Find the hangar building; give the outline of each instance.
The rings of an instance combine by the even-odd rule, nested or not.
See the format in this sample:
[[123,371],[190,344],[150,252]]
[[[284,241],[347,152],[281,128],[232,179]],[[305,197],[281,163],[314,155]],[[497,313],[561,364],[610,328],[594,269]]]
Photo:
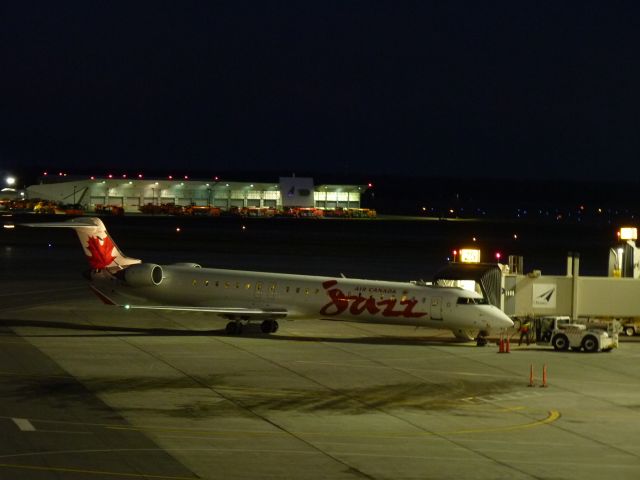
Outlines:
[[80,204],[86,211],[93,211],[97,205],[113,205],[123,207],[126,212],[138,212],[140,206],[148,204],[158,205],[171,203],[184,206],[190,205],[219,207],[223,210],[228,210],[234,207],[267,207],[279,209],[286,207],[312,207],[325,209],[346,208],[360,208],[361,195],[369,187],[365,185],[314,185],[313,178],[303,177],[281,177],[277,183],[253,182],[211,181],[184,179],[151,179],[118,177],[100,178],[95,177],[74,179],[53,177],[42,179],[41,183],[26,188],[27,198],[35,198],[67,204]]

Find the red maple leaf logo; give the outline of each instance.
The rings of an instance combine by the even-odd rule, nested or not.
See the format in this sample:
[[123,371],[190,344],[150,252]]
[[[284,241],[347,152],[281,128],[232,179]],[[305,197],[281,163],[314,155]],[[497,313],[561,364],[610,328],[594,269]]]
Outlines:
[[90,264],[93,269],[103,269],[113,262],[115,258],[112,253],[115,246],[110,237],[106,237],[101,244],[99,237],[89,237],[87,247],[91,254],[87,257]]

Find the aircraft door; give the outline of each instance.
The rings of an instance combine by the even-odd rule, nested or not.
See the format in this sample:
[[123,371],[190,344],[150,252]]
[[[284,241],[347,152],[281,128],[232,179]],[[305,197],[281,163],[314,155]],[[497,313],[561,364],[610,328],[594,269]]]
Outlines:
[[434,320],[441,320],[442,318],[442,301],[441,297],[432,297],[431,300],[431,319]]

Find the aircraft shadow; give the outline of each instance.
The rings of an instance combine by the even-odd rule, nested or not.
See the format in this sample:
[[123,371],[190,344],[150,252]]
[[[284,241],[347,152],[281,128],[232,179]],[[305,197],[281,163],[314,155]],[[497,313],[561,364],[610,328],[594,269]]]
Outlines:
[[22,334],[23,337],[67,337],[71,338],[84,337],[161,336],[188,337],[195,337],[216,336],[232,338],[261,338],[266,341],[319,342],[342,344],[402,345],[414,345],[418,346],[431,345],[437,346],[448,345],[475,347],[475,343],[469,342],[461,342],[454,338],[446,338],[430,336],[419,337],[387,336],[345,337],[311,336],[304,336],[280,334],[265,334],[260,331],[259,325],[250,325],[242,335],[229,336],[224,329],[196,330],[173,328],[154,328],[107,325],[99,325],[83,324],[53,320],[0,319],[0,336],[6,333],[1,330],[13,327],[29,327],[68,330],[87,332],[81,334],[59,333],[36,333]]

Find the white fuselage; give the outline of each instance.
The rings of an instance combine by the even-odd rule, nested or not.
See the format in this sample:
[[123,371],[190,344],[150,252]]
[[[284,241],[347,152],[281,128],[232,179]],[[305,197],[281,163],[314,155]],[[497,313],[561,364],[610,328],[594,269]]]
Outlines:
[[398,282],[285,274],[162,265],[163,278],[158,285],[133,287],[117,280],[104,272],[96,273],[92,279],[101,291],[118,297],[121,303],[145,302],[160,305],[183,305],[209,307],[241,307],[288,310],[287,319],[304,318],[316,318],[357,322],[372,322],[388,324],[423,326],[455,330],[501,330],[512,325],[511,320],[495,306],[480,303],[482,298],[479,294],[454,287],[441,287],[415,284],[411,282]]

